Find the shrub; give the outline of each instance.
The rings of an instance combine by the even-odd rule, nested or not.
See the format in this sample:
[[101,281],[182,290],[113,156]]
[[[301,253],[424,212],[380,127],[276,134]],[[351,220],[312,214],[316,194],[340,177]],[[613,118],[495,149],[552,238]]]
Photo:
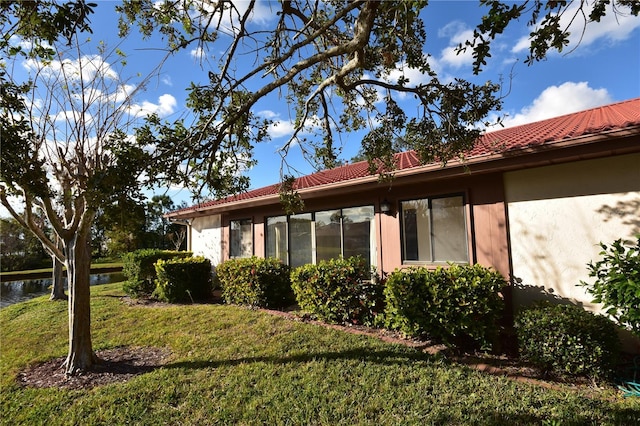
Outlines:
[[27,253],[24,255],[7,254],[1,253],[0,271],[4,272],[21,271],[36,269],[52,268],[52,261],[50,257],[43,258],[37,255]]
[[372,280],[372,274],[371,267],[360,257],[345,258],[326,260],[314,265],[310,264],[295,269],[292,274],[292,287],[299,305],[301,309],[316,315],[321,320],[333,323],[347,323],[373,325],[377,314],[382,311],[382,285],[378,283],[376,279]]
[[205,300],[210,298],[212,289],[212,271],[210,261],[201,256],[187,258],[174,258],[166,260],[161,259],[156,262],[155,266],[157,277],[156,284],[156,288],[153,294],[160,300],[172,303],[181,302]]
[[640,237],[634,246],[624,247],[622,240],[616,240],[610,247],[600,242],[600,246],[604,249],[599,254],[604,257],[595,263],[591,262],[588,264],[589,276],[597,278],[592,285],[583,281],[580,285],[587,287],[587,292],[594,296],[593,303],[602,303],[607,312],[620,325],[629,329],[640,336]]
[[216,280],[222,291],[222,296],[226,303],[245,305],[268,308],[282,308],[293,302],[290,277],[290,268],[279,260],[274,258],[264,258],[252,257],[227,260],[216,267]]
[[458,347],[468,346],[487,348],[496,341],[498,328],[497,323],[501,316],[504,305],[500,292],[506,285],[506,281],[498,272],[479,265],[469,266],[450,265],[448,268],[440,267],[433,271],[417,267],[395,271],[388,277],[385,287],[385,327],[398,330],[407,335],[414,336],[426,334],[430,337]]
[[127,280],[123,283],[123,290],[132,297],[150,297],[156,286],[155,281],[157,277],[154,264],[160,259],[165,260],[177,257],[183,258],[192,256],[192,252],[181,252],[153,249],[143,249],[128,253],[123,256],[123,274]]
[[579,306],[571,305],[550,305],[546,304],[522,311],[516,316],[515,327],[521,357],[541,367],[561,375],[583,375],[595,377],[609,376],[615,364],[619,350],[619,342],[614,323],[605,317],[588,312]]

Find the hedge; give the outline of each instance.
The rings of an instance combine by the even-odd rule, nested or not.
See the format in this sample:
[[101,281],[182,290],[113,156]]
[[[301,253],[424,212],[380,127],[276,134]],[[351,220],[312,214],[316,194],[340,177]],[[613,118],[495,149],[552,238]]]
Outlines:
[[156,273],[155,264],[158,260],[165,260],[178,257],[179,258],[191,257],[193,253],[184,251],[179,252],[173,251],[154,249],[143,249],[128,253],[123,256],[123,274],[127,280],[123,283],[123,290],[132,297],[150,297],[155,289],[156,285],[155,281],[157,277]]
[[398,330],[407,335],[414,336],[425,334],[429,337],[457,347],[471,347],[487,349],[493,345],[498,334],[498,321],[501,317],[504,305],[501,292],[507,284],[504,278],[498,272],[480,265],[467,266],[451,265],[447,267],[439,267],[435,270],[418,267],[395,271],[389,275],[385,287],[385,324],[387,328]]
[[524,359],[548,370],[561,375],[601,377],[611,376],[618,357],[620,344],[614,323],[604,316],[594,314],[574,305],[553,305],[545,304],[518,312],[515,321],[515,327],[519,345],[520,355]]
[[259,258],[254,256],[250,258],[244,258],[230,259],[216,266],[216,283],[222,290],[222,297],[226,303],[268,308],[283,308],[291,304],[294,300],[291,288],[290,267],[275,258]]
[[383,287],[372,273],[371,268],[361,257],[353,257],[345,259],[340,258],[320,262],[316,265],[310,264],[302,266],[294,270],[292,274],[292,287],[299,305],[301,309],[315,315],[321,320],[333,323],[344,323],[374,325],[377,315],[382,312]]
[[165,260],[158,260],[155,265],[157,277],[156,284],[156,289],[152,294],[160,300],[172,303],[179,302],[192,302],[210,299],[212,295],[212,271],[210,261],[201,256],[188,258],[176,258]]

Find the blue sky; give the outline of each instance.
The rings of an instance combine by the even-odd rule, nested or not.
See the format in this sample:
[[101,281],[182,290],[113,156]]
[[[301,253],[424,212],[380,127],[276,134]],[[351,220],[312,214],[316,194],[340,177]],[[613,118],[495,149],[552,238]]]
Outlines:
[[[523,64],[527,54],[525,39],[530,30],[526,26],[526,22],[514,23],[492,46],[493,56],[480,76],[472,76],[470,55],[454,55],[453,48],[470,35],[473,29],[480,21],[483,11],[477,1],[432,1],[423,13],[428,41],[424,52],[432,54],[432,65],[442,79],[462,78],[481,83],[489,80],[496,81],[502,77],[507,87],[512,74],[510,94],[504,99],[503,112],[505,126],[526,123],[640,96],[640,17],[617,17],[609,16],[600,23],[589,26],[577,48],[575,39],[564,54],[552,52],[546,60],[530,66]],[[157,113],[167,119],[173,119],[186,115],[186,89],[191,81],[206,82],[207,70],[202,67],[199,59],[202,52],[193,49],[180,52],[168,60],[159,76],[149,83],[146,90],[136,98],[141,110]],[[252,189],[277,182],[279,178],[280,155],[276,152],[288,139],[292,130],[286,103],[281,99],[271,98],[260,104],[260,114],[278,119],[278,125],[272,129],[271,140],[254,147],[258,165],[245,172],[251,177]],[[160,54],[155,40],[143,41],[134,34],[119,47],[128,54],[126,72],[130,75],[148,73],[150,64],[156,64]],[[114,11],[115,1],[97,1],[98,6],[92,19],[93,41],[104,41],[109,45],[114,45],[120,41],[117,36],[117,16]],[[350,159],[359,150],[361,134],[343,135],[343,159]],[[253,19],[255,26],[268,25],[275,17],[267,2],[262,1]],[[293,148],[288,159],[302,173],[313,173],[312,167],[301,160],[299,153]],[[184,200],[190,203],[190,194],[183,190],[173,188],[167,191],[177,204]],[[415,72],[409,76],[415,82],[422,77]]]

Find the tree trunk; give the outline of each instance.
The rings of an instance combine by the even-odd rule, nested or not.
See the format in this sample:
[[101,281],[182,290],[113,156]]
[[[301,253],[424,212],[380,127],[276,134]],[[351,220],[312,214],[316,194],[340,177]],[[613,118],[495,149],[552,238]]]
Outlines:
[[70,240],[65,242],[69,298],[68,310],[69,324],[69,349],[67,358],[65,362],[65,375],[74,375],[88,370],[98,361],[93,351],[92,346],[90,323],[90,265],[91,257],[88,242],[88,232],[80,230]]
[[[59,261],[55,255],[52,255],[53,266],[52,283],[52,288],[50,298],[50,300],[67,300],[68,298],[64,291],[63,270],[63,263]],[[57,237],[57,242],[58,248],[62,249],[62,244],[61,240]]]
[[68,298],[64,290],[63,264],[54,256],[52,256],[53,263],[52,284],[50,300],[67,300]]

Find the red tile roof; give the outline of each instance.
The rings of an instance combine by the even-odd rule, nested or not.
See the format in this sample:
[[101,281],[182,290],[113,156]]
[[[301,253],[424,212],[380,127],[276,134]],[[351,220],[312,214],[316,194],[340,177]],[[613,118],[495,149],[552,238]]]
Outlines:
[[[487,156],[546,146],[586,136],[631,127],[640,126],[640,98],[621,102],[514,127],[486,133],[479,138],[474,148],[465,155],[467,160]],[[366,161],[362,161],[296,178],[295,189],[302,190],[371,176]],[[278,195],[279,184],[275,184],[218,200],[208,202],[174,212],[171,215],[203,208],[208,208],[225,204]],[[397,170],[405,170],[421,166],[419,159],[413,150],[397,154]]]

